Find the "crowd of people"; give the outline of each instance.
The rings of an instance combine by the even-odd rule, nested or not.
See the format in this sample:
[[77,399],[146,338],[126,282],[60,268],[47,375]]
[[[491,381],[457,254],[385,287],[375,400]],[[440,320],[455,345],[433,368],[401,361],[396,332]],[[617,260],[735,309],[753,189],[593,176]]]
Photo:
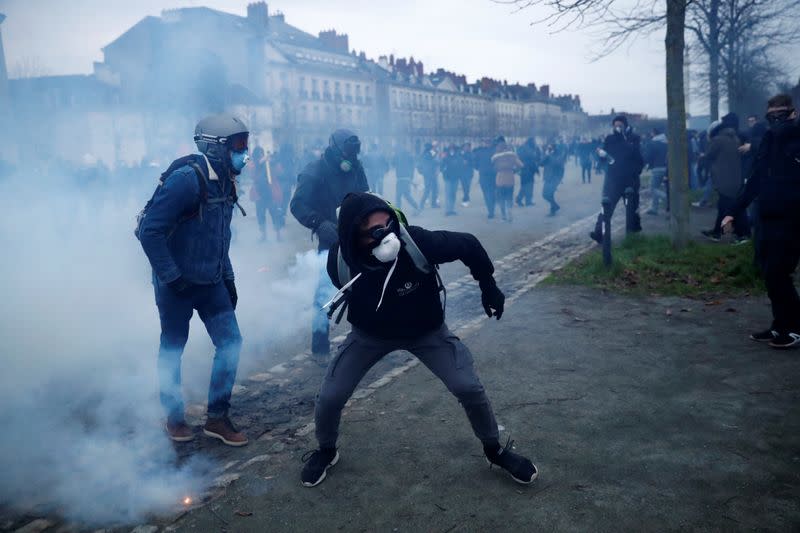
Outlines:
[[[511,223],[513,206],[533,206],[535,176],[542,175],[542,196],[548,203],[550,217],[560,211],[555,196],[568,157],[576,157],[585,184],[591,181],[593,170],[603,172],[602,212],[590,236],[602,244],[605,218],[610,218],[619,200],[624,200],[628,232],[642,231],[639,209],[640,178],[645,167],[650,168],[652,203],[647,213],[656,214],[668,194],[668,138],[656,129],[641,139],[623,114],[612,118],[612,132],[601,141],[579,140],[567,143],[554,139],[541,147],[531,138],[515,149],[501,135],[478,146],[425,144],[416,156],[400,146],[390,158],[373,145],[363,155],[358,134],[345,128],[334,131],[323,151],[299,166],[289,145],[284,145],[273,155],[256,146],[250,159],[248,127],[231,115],[207,117],[197,125],[194,138],[200,153],[175,160],[161,175],[160,184],[138,218],[136,234],[150,262],[162,332],[158,361],[161,401],[167,415],[166,432],[175,441],[192,440],[194,431],[185,423],[180,387],[180,361],[194,309],[198,311],[216,348],[209,392],[205,434],[233,446],[247,445],[247,437],[230,422],[228,412],[242,341],[235,314],[238,295],[229,254],[232,216],[239,207],[238,175],[249,171],[252,182],[249,194],[255,204],[262,238],[266,238],[266,211],[279,237],[288,211],[315,236],[324,262],[314,300],[311,347],[314,358],[327,369],[316,406],[315,423],[319,448],[312,452],[300,478],[304,486],[317,486],[340,457],[336,447],[341,411],[361,379],[374,364],[392,350],[407,349],[419,357],[461,403],[489,462],[499,466],[520,483],[531,483],[539,474],[532,462],[499,443],[494,414],[467,347],[448,330],[440,297],[444,285],[436,269],[439,264],[462,260],[478,283],[486,316],[501,319],[505,298],[495,282],[492,261],[478,239],[467,233],[429,230],[409,224],[401,208],[405,200],[416,211],[439,208],[439,179],[444,182],[444,216],[455,216],[460,189],[461,206],[469,206],[472,181],[477,173],[489,220],[499,211],[502,219]],[[713,229],[703,234],[716,241],[725,227],[732,227],[738,244],[749,238],[755,226],[757,263],[765,279],[774,319],[769,328],[750,337],[779,349],[800,345],[800,299],[791,279],[800,258],[800,126],[791,97],[781,94],[769,100],[765,126],[752,116],[747,133],[740,131],[736,115],[730,112],[703,135],[690,134],[690,184],[696,188],[711,187],[718,192],[718,215]],[[330,358],[329,319],[340,320],[345,312],[352,329],[334,357]],[[382,197],[384,178],[393,165],[397,178],[394,205]],[[414,176],[422,175],[423,193],[415,199]]]

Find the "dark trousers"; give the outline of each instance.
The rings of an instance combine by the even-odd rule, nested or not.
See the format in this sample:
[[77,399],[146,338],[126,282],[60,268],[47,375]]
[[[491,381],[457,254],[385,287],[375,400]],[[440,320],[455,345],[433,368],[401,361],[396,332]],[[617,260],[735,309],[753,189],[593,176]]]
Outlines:
[[404,197],[415,210],[419,208],[411,193],[411,178],[402,178],[398,177],[396,183],[396,204],[398,209],[402,209],[402,202]]
[[521,176],[520,181],[520,189],[516,197],[516,203],[519,205],[525,205],[529,206],[534,205],[533,197],[534,185],[534,175],[529,176]]
[[229,294],[223,282],[212,285],[200,285],[189,288],[184,294],[179,295],[166,285],[154,278],[155,298],[159,313],[161,328],[160,347],[158,357],[158,371],[160,386],[160,399],[169,420],[175,422],[183,420],[184,408],[181,391],[181,357],[188,338],[190,321],[195,309],[198,313],[216,349],[212,368],[208,399],[208,415],[212,417],[224,416],[227,412],[237,370],[242,341],[238,325]]
[[582,183],[591,183],[591,179],[592,173],[591,162],[587,165],[582,163],[581,168],[581,173]]
[[445,210],[446,214],[455,214],[455,207],[457,192],[459,182],[457,179],[445,180]]
[[341,345],[336,356],[329,365],[318,395],[315,410],[316,436],[321,448],[332,448],[336,446],[342,410],[358,384],[370,369],[387,354],[396,350],[408,350],[439,378],[462,405],[471,424],[474,434],[486,445],[495,445],[499,438],[497,423],[489,401],[474,368],[472,355],[467,347],[443,324],[440,328],[420,337],[409,339],[385,339],[372,336],[354,328]]
[[722,232],[721,223],[722,219],[730,212],[734,218],[734,232],[737,237],[741,238],[749,236],[750,232],[748,216],[745,209],[740,209],[736,211],[731,211],[736,203],[734,198],[719,194],[717,215],[713,229],[714,233],[719,234]]
[[[639,194],[640,182],[638,176],[630,186],[632,193],[625,206],[626,212],[626,232],[637,232],[641,231],[641,221],[639,213]],[[603,187],[603,196],[608,198],[610,202],[609,220],[612,217],[617,205],[621,199],[625,198],[626,187],[614,183],[610,183],[607,177]],[[603,218],[602,213],[598,216],[594,231],[598,235],[602,235],[603,227]]]
[[468,174],[461,176],[460,181],[462,188],[462,202],[470,202],[470,195],[471,185],[473,177],[473,173],[471,169]]
[[496,186],[495,189],[495,194],[496,202],[499,203],[502,218],[511,220],[511,214],[514,198],[514,186]]
[[256,202],[256,217],[261,234],[266,236],[266,212],[269,211],[273,226],[276,232],[279,232],[285,225],[285,219],[284,215],[285,211],[280,207],[271,205],[271,202]]
[[370,178],[370,190],[380,195],[383,195],[384,187],[383,188],[384,180],[384,174],[379,176],[374,176]]
[[[790,332],[800,334],[800,298],[793,282],[792,275],[797,267],[800,260],[800,240],[795,233],[782,233],[778,239],[767,225],[764,232],[764,238],[762,242],[762,250],[764,266],[764,276],[768,295],[772,304],[773,320],[772,329],[784,334]],[[794,229],[800,232],[800,224],[794,223]]]
[[550,205],[550,213],[555,213],[560,209],[560,205],[556,202],[555,197],[555,193],[560,183],[560,180],[552,179],[554,180],[545,180],[543,184],[542,196]]
[[495,176],[485,177],[479,177],[479,183],[482,191],[488,214],[490,217],[494,217],[495,211],[495,205],[496,201],[495,196]]
[[430,199],[430,205],[433,207],[438,207],[438,175],[434,175],[432,176],[423,176],[424,180],[424,189],[423,196],[420,201],[420,206],[421,208],[425,206],[427,200]]

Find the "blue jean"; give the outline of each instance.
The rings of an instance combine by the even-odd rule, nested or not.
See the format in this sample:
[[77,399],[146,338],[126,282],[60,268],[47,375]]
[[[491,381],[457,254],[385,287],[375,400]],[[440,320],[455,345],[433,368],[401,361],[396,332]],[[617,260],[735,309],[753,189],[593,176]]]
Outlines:
[[242,339],[229,294],[223,282],[210,285],[195,285],[180,295],[154,277],[155,298],[159,313],[161,328],[160,346],[158,356],[158,371],[160,386],[160,400],[170,422],[182,421],[185,413],[181,390],[181,357],[188,338],[190,321],[196,308],[216,349],[212,368],[208,399],[208,417],[226,416],[237,371]]
[[319,280],[314,297],[314,314],[312,320],[312,335],[319,336],[323,336],[327,339],[329,328],[329,321],[327,315],[327,311],[321,308],[335,295],[336,291],[327,272],[327,251],[321,251]]

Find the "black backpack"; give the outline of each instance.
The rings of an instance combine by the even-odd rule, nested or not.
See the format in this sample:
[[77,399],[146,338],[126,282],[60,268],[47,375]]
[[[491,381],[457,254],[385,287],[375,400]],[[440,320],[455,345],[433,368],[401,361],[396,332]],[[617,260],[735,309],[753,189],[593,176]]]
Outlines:
[[207,166],[204,156],[193,154],[175,160],[169,166],[159,177],[159,182],[153,194],[141,211],[137,214],[134,234],[139,241],[141,237],[140,231],[142,222],[152,204],[159,187],[163,186],[167,178],[180,168],[187,165],[193,168],[197,177],[200,194],[200,201],[197,210],[183,215],[179,220],[176,226],[195,217],[199,217],[202,222],[202,212],[204,204],[220,203],[228,201],[240,208],[243,216],[247,215],[238,202],[238,197],[234,186],[230,195],[209,199],[208,188]]

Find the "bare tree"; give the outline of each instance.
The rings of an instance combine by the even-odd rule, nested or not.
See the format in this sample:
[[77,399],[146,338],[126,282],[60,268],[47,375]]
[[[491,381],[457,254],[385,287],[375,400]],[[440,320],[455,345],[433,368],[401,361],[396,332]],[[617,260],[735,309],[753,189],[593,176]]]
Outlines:
[[548,15],[532,24],[545,24],[559,32],[569,27],[592,28],[601,33],[603,46],[597,57],[610,54],[630,39],[666,27],[665,49],[666,55],[666,80],[669,150],[670,188],[670,224],[672,245],[678,249],[686,246],[689,240],[688,161],[684,83],[684,56],[687,7],[692,0],[637,0],[633,6],[627,5],[621,6],[617,0],[494,0],[500,3],[516,5],[519,10],[537,6],[549,8]]
[[13,65],[9,70],[9,78],[14,79],[19,79],[45,76],[49,74],[49,72],[45,67],[39,57],[35,56],[28,56],[22,58]]

